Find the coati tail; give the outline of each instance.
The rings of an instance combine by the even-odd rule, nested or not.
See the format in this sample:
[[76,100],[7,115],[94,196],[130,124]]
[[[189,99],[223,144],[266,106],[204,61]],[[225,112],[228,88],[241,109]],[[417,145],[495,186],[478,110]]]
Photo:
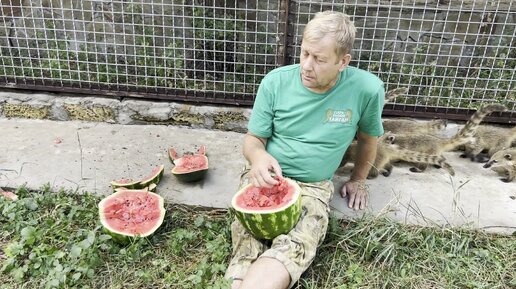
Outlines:
[[390,102],[400,95],[405,95],[408,93],[409,89],[405,87],[399,87],[401,88],[397,88],[387,91],[385,97],[385,102]]
[[486,116],[493,112],[501,112],[507,110],[506,106],[499,104],[489,104],[482,107],[476,111],[466,123],[464,127],[456,135],[465,136],[473,136],[477,127],[482,121]]

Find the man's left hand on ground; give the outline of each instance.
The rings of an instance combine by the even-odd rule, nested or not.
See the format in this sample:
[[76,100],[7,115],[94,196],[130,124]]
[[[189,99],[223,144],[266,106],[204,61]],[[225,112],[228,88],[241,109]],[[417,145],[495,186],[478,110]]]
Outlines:
[[356,181],[348,180],[343,186],[340,193],[343,198],[348,197],[348,207],[357,210],[361,210],[366,208],[368,201],[368,190],[366,184],[365,186],[365,181]]

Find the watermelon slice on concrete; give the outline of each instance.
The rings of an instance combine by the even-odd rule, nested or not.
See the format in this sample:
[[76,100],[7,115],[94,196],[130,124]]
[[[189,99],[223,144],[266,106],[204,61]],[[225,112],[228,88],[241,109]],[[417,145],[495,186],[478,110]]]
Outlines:
[[12,192],[8,191],[4,191],[4,190],[0,188],[0,196],[4,197],[10,200],[14,201],[18,200],[18,196]]
[[114,240],[120,243],[128,243],[131,239],[139,237],[146,237],[154,233],[162,224],[165,216],[164,199],[160,196],[146,190],[120,190],[101,200],[98,205],[100,221],[107,232],[112,236]]
[[[160,165],[155,167],[152,171],[149,176],[146,177],[141,180],[132,180],[123,178],[123,179],[113,181],[110,183],[112,187],[115,191],[120,188],[125,189],[134,189],[138,190],[140,189],[149,188],[152,184],[157,185],[162,178],[164,171],[164,165]],[[148,189],[154,192],[155,186],[152,186],[154,189]]]
[[140,180],[140,186],[143,188],[147,187],[152,184],[156,184],[157,185],[160,181],[163,175],[164,171],[164,165],[159,165],[152,170],[151,174],[142,180]]
[[175,176],[181,181],[188,182],[192,182],[200,180],[204,178],[209,167],[209,163],[206,154],[206,147],[202,144],[196,153],[186,153],[180,157],[174,148],[170,147],[168,151],[169,158],[175,166],[170,172]]
[[244,187],[235,194],[232,199],[232,207],[237,218],[246,230],[257,238],[265,240],[270,240],[282,234],[288,233],[297,223],[301,214],[301,190],[298,184],[294,181],[288,178],[278,179],[279,183],[271,188],[258,188],[251,184]]

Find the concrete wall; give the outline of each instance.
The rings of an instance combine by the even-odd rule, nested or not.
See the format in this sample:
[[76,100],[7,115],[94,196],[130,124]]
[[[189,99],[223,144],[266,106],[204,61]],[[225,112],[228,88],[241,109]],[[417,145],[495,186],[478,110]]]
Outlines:
[[250,109],[234,107],[200,106],[170,102],[158,102],[145,100],[129,99],[120,100],[98,96],[87,96],[64,94],[35,93],[27,91],[20,91],[0,90],[0,118],[18,118],[45,119],[61,121],[75,120],[124,124],[167,124],[198,128],[213,129],[238,132],[242,133],[247,131],[247,124],[250,113]]

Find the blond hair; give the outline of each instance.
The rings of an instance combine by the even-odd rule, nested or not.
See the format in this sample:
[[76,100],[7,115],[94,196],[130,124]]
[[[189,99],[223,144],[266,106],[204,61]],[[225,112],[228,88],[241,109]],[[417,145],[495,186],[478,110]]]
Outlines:
[[340,12],[332,11],[317,12],[314,18],[308,22],[303,33],[303,38],[310,42],[317,41],[328,35],[330,35],[334,37],[336,44],[336,53],[338,56],[342,56],[351,52],[355,38],[356,28],[348,15]]

